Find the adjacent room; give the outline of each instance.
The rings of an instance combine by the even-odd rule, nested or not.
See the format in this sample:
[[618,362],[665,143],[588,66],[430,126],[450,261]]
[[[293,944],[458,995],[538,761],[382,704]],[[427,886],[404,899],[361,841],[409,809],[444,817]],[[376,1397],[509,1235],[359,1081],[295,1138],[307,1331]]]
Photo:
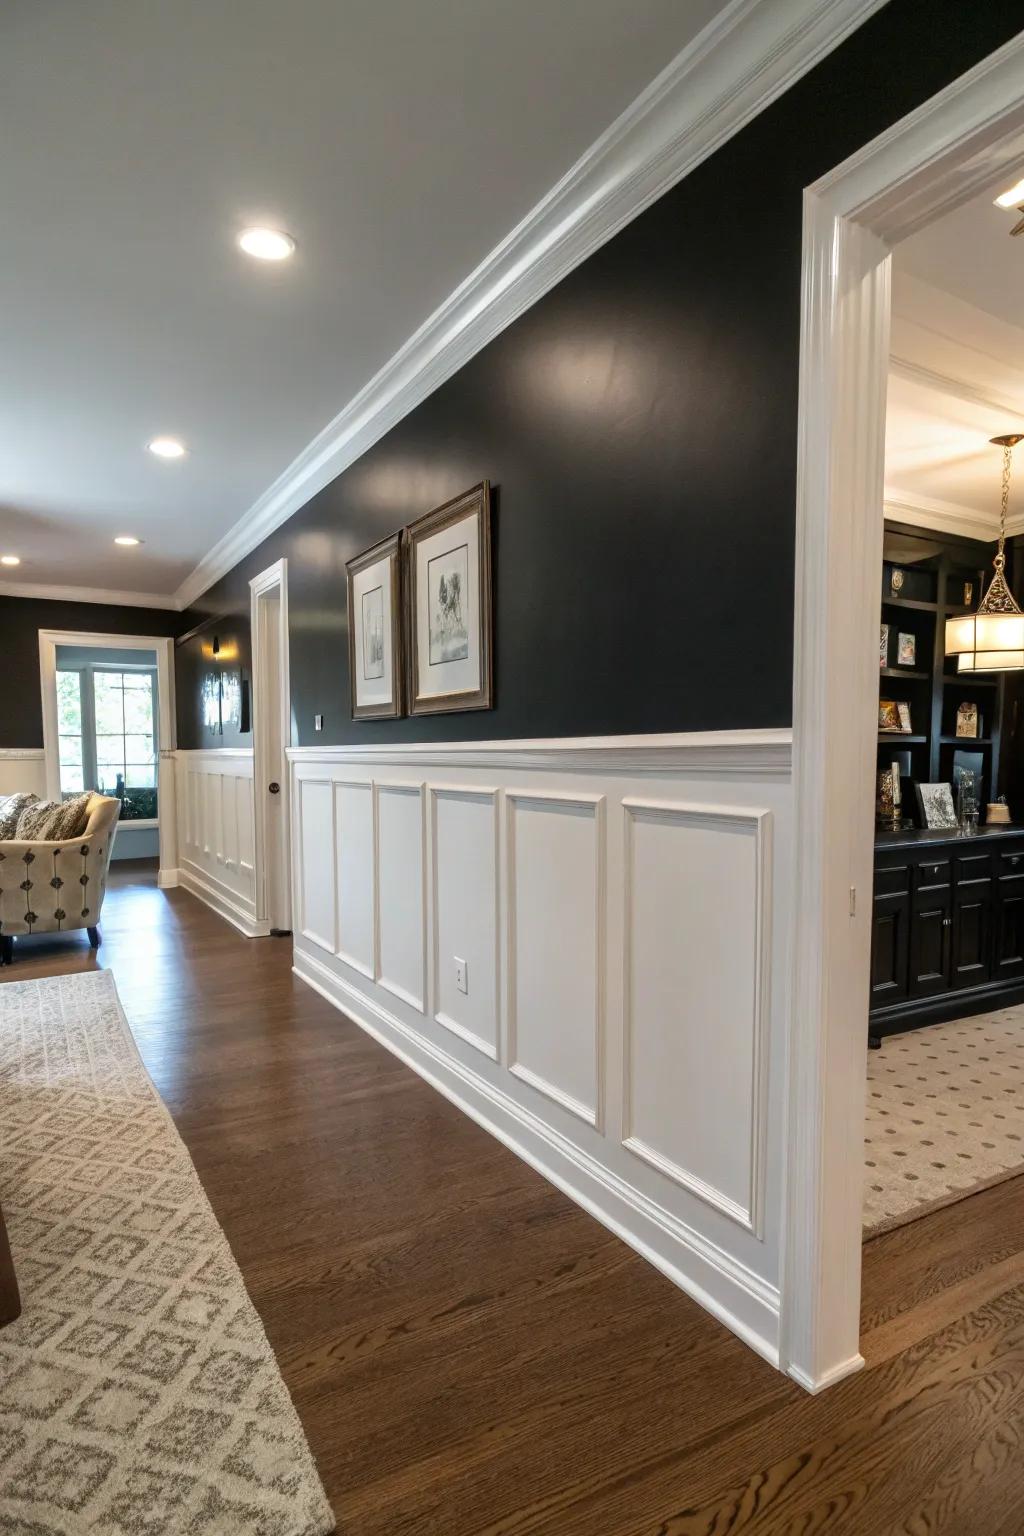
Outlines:
[[1024,593],[1024,35],[1019,5],[930,0],[267,0],[13,0],[0,10],[0,422],[0,1533],[5,1536],[801,1536],[1018,1536],[1024,1499],[1016,1448],[1024,1243]]

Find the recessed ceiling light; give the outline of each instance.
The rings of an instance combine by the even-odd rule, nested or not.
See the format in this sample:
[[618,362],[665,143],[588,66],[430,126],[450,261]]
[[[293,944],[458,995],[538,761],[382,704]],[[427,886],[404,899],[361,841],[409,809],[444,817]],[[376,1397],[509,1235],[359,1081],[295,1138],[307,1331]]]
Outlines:
[[1024,201],[1024,177],[993,200],[996,206],[1006,209],[1015,208]]
[[159,457],[167,459],[176,459],[184,456],[186,449],[180,441],[171,437],[162,436],[153,439],[147,445],[150,452]]
[[12,554],[6,554],[0,557],[0,564],[7,566],[16,566],[20,564],[20,557]]
[[263,227],[253,227],[242,231],[238,238],[238,244],[245,253],[257,259],[267,261],[278,261],[285,260],[293,254],[296,248],[294,239],[285,232]]
[[133,547],[138,545],[142,542],[137,537],[128,535],[115,536],[114,541],[116,545],[127,547]]

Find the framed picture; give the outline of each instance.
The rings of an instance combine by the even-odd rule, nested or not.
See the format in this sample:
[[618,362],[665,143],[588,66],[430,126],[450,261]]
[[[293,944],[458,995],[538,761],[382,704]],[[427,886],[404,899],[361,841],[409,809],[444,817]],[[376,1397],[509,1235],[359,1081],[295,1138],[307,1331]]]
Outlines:
[[980,735],[979,715],[977,703],[963,702],[957,707],[956,726],[956,738],[976,738]]
[[889,624],[881,623],[880,628],[879,659],[880,668],[885,669],[888,664],[889,634]]
[[903,733],[909,734],[912,730],[910,706],[908,702],[900,701],[897,704],[897,711],[899,722],[899,730]]
[[963,591],[963,604],[968,607],[972,606],[974,586],[972,581],[965,581]]
[[890,583],[891,591],[894,595],[898,595],[902,591],[904,584],[904,573],[902,569],[893,567],[891,571]]
[[879,702],[879,712],[878,727],[880,731],[892,731],[897,732],[901,731],[901,727],[898,707],[895,701],[882,699]]
[[405,530],[407,639],[409,660],[408,694],[410,715],[492,708],[492,635],[490,497],[488,482],[484,482],[419,519]]
[[352,718],[393,718],[403,713],[403,651],[401,633],[401,534],[397,533],[347,563],[349,664]]
[[914,667],[916,659],[916,639],[913,633],[899,632],[898,637],[897,664],[902,666]]
[[923,827],[934,829],[956,829],[957,823],[950,783],[916,783],[915,789]]

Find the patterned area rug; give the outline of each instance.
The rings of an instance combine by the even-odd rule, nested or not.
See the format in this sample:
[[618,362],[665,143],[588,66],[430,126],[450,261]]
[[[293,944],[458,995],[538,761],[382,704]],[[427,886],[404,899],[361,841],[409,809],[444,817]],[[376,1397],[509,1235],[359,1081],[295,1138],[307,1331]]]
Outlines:
[[987,1014],[884,1038],[881,1049],[868,1052],[864,1235],[872,1237],[1024,1171],[1024,1007],[1016,1006]]
[[139,1057],[109,972],[0,984],[0,1189],[24,1305],[21,1318],[0,1331],[0,1532],[14,1536],[303,1536],[335,1529],[307,1442],[244,1283],[187,1152]]

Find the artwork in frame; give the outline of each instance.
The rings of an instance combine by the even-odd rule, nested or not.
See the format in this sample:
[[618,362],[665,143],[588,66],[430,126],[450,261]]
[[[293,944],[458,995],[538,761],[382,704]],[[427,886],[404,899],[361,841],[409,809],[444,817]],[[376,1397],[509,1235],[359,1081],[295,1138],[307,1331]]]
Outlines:
[[401,533],[396,533],[347,563],[349,668],[352,718],[395,718],[404,712],[404,678],[401,621]]
[[916,783],[915,790],[923,826],[930,829],[955,829],[958,825],[953,802],[951,786],[947,783]]
[[879,657],[880,668],[885,669],[888,665],[889,635],[889,624],[881,623],[880,628]]
[[485,481],[422,517],[405,530],[407,642],[409,662],[408,705],[410,714],[440,713],[493,707],[490,487]]
[[978,707],[976,703],[966,701],[959,704],[957,710],[955,735],[959,738],[974,739],[980,737],[980,723]]
[[916,636],[912,633],[899,632],[898,637],[897,663],[899,666],[914,667],[916,660]]
[[879,703],[879,710],[878,727],[880,731],[885,732],[890,731],[897,732],[901,731],[901,725],[897,703],[891,700],[881,699]]

